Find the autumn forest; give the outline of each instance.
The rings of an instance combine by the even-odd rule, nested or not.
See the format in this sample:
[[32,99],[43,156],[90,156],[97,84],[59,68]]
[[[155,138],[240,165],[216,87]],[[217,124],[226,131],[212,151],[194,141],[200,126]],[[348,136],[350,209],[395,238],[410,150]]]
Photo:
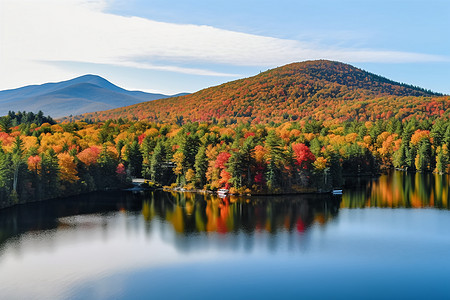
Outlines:
[[216,190],[223,187],[229,188],[231,193],[254,194],[286,193],[328,191],[332,188],[342,186],[342,176],[375,175],[384,169],[395,168],[411,171],[444,173],[449,171],[450,121],[439,119],[418,121],[414,118],[404,122],[394,119],[361,122],[347,121],[338,124],[318,121],[287,122],[274,125],[234,124],[230,125],[192,122],[181,124],[161,124],[139,121],[112,120],[90,124],[83,122],[52,124],[47,122],[40,124],[26,122],[12,127],[10,116],[1,119],[0,144],[0,198],[3,206],[13,204],[112,188],[128,186],[130,177],[143,177],[149,179],[153,186],[183,187],[190,190],[199,189]]
[[147,178],[150,188],[164,187],[178,189],[215,191],[226,187],[232,194],[270,194],[328,192],[343,185],[343,178],[350,176],[377,176],[382,171],[395,168],[403,171],[449,173],[450,117],[450,97],[407,85],[399,84],[341,63],[318,61],[290,65],[265,72],[254,77],[225,84],[185,96],[152,101],[119,109],[77,116],[55,121],[42,113],[12,112],[0,119],[0,206],[4,207],[16,204],[101,190],[128,187],[133,176]]

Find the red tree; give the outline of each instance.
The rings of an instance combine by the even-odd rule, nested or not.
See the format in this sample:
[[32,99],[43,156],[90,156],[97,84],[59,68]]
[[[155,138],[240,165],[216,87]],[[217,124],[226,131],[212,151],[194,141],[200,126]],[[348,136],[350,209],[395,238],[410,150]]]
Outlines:
[[315,161],[315,157],[314,155],[306,145],[302,143],[297,143],[299,144],[292,144],[292,148],[294,152],[295,163],[302,169],[308,169],[312,166],[310,165]]

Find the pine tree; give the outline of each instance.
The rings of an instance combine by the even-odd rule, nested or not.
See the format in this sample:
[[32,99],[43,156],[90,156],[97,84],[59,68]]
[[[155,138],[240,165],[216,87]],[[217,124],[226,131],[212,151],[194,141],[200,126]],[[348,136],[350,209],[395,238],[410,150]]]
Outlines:
[[418,172],[425,172],[430,170],[431,158],[431,151],[432,153],[431,144],[429,140],[430,139],[423,139],[420,143],[420,144],[416,157],[415,162],[415,166]]
[[0,129],[4,132],[9,134],[10,133],[11,133],[12,122],[10,116],[0,117]]
[[11,191],[13,180],[13,172],[11,155],[4,152],[2,148],[0,142],[0,205],[3,203],[8,202]]
[[407,154],[407,147],[405,143],[402,143],[399,149],[394,153],[393,158],[393,164],[395,168],[403,169],[407,166],[406,162]]
[[59,168],[58,157],[52,147],[45,153],[41,153],[41,165],[40,180],[42,184],[42,197],[46,199],[49,198],[53,198],[57,195],[59,179]]
[[449,159],[449,153],[448,148],[446,144],[445,144],[441,146],[443,147],[438,147],[436,153],[437,151],[436,162],[436,173],[441,174],[442,174],[446,173],[448,169]]
[[194,167],[196,154],[198,153],[198,148],[200,143],[199,139],[196,134],[185,134],[182,139],[179,150],[180,151],[184,154],[183,169],[184,173],[189,169],[195,168]]
[[234,151],[229,159],[227,164],[228,168],[227,169],[231,176],[230,183],[236,188],[241,188],[242,186],[242,177],[244,173],[244,167],[245,169],[242,153],[239,151]]
[[430,135],[433,139],[433,144],[436,146],[441,146],[444,141],[444,138],[446,129],[445,125],[445,121],[441,119],[437,119],[434,124],[430,132]]
[[12,190],[16,195],[17,193],[17,189],[19,178],[22,174],[26,166],[24,158],[23,141],[21,140],[19,136],[17,136],[13,144],[12,151],[12,166],[14,173]]
[[165,163],[166,153],[165,148],[162,142],[160,140],[156,145],[154,149],[153,154],[151,158],[150,176],[152,181],[157,182],[162,184],[166,183],[164,179],[165,172],[165,168],[163,164]]
[[197,154],[195,158],[195,163],[194,165],[196,177],[196,183],[197,187],[202,188],[206,183],[206,174],[208,167],[208,162],[206,154],[206,147],[202,145],[199,149]]
[[97,160],[97,165],[98,171],[94,179],[96,183],[97,188],[102,189],[112,186],[116,183],[116,173],[118,162],[108,153],[107,146],[104,144]]
[[282,147],[282,140],[273,130],[268,133],[266,140],[266,146],[269,151],[269,161],[267,165],[267,169],[266,178],[269,189],[276,189],[282,185],[282,180],[284,160],[284,155]]
[[142,154],[140,150],[138,141],[136,140],[130,145],[128,145],[126,149],[126,161],[127,161],[131,176],[132,176],[136,177],[141,176],[142,168],[142,160],[143,162]]
[[151,178],[150,169],[151,171],[151,160],[154,148],[155,148],[156,144],[156,140],[149,136],[148,136],[144,138],[144,139],[141,146],[141,150],[143,159],[142,168],[142,176],[147,179]]
[[447,127],[445,132],[444,137],[443,139],[445,144],[450,145],[450,122],[447,122]]

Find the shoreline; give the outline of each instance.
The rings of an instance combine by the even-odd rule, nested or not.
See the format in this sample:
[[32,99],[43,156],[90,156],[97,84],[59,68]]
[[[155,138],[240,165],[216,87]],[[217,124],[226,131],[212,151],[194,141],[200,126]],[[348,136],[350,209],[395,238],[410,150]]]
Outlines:
[[[275,196],[292,195],[313,194],[317,194],[321,195],[326,194],[333,194],[333,191],[338,189],[330,189],[332,190],[321,191],[317,191],[312,190],[308,191],[297,191],[275,192],[271,193],[267,192],[257,193],[258,192],[250,193],[226,193],[226,196],[232,196],[241,197],[248,196],[246,197],[259,196]],[[130,189],[126,189],[123,191],[130,191],[134,192],[143,191],[155,191],[178,192],[182,192],[202,194],[208,194],[215,195],[219,197],[218,191],[207,190],[203,189],[188,189],[177,187],[173,188],[167,187],[149,188],[141,187],[137,188],[135,187]]]
[[[119,188],[117,187],[91,191],[77,194],[72,194],[62,197],[60,196],[52,198],[31,201],[6,205],[0,202],[0,210],[11,208],[17,206],[53,200],[58,199],[64,200],[76,196],[80,196],[98,192],[111,192],[115,191],[126,192],[134,192],[132,193],[147,191],[155,191],[178,192],[182,192],[214,195],[218,197],[217,191],[206,190],[200,189],[190,190],[178,187],[173,188],[167,187],[144,187],[135,184],[127,188]],[[333,194],[333,189],[323,191],[312,190],[308,191],[291,191],[268,193],[251,193],[243,194],[227,193],[225,197],[231,196],[240,197],[265,196],[301,195],[310,195],[314,194],[319,195],[324,195],[328,194],[336,196],[341,196]],[[371,176],[345,176],[345,178],[374,179],[380,177],[378,176],[369,175]],[[389,170],[392,171],[396,171],[408,174],[413,174],[417,172],[410,172],[402,170]],[[431,175],[436,173],[426,173]],[[390,172],[382,172],[386,174]]]

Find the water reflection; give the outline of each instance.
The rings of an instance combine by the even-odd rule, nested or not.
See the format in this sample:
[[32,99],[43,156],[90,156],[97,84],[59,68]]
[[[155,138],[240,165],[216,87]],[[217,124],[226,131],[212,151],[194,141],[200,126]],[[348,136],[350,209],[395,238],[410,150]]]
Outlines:
[[392,208],[421,208],[432,207],[442,209],[449,209],[449,175],[425,174],[418,173],[412,174],[397,171],[381,176],[379,179],[363,182],[360,187],[346,190],[342,198],[341,208],[360,208],[369,207]]
[[[448,258],[450,246],[447,229],[450,225],[450,212],[443,209],[370,209],[372,207],[435,207],[448,209],[448,177],[412,175],[397,172],[361,184],[358,188],[344,190],[343,196],[321,195],[306,195],[244,198],[229,197],[222,199],[206,194],[156,192],[140,193],[100,193],[21,206],[0,211],[0,298],[11,299],[112,299],[143,299],[147,298],[166,299],[231,298],[239,294],[241,298],[297,298],[300,294],[307,298],[324,298],[366,298],[370,294],[374,299],[429,298],[445,298],[450,292],[444,280],[450,276]],[[223,277],[233,281],[233,289],[223,289]]]
[[[128,234],[138,234],[143,230],[150,239],[154,235],[160,236],[166,243],[174,245],[178,251],[187,252],[195,250],[212,248],[244,249],[248,251],[254,249],[257,234],[263,233],[274,237],[263,242],[269,249],[276,250],[275,238],[299,239],[314,224],[323,225],[337,216],[341,199],[328,195],[307,195],[243,198],[229,197],[222,199],[210,194],[181,193],[153,192],[133,194],[129,193],[100,193],[15,207],[0,211],[0,258],[5,246],[12,243],[18,252],[29,240],[30,234],[44,235],[48,248],[54,246],[53,240],[64,237],[64,243],[70,244],[76,241],[80,233],[93,239],[100,238],[106,240],[117,230],[116,223],[121,213],[126,216],[125,230]],[[34,247],[40,247],[39,239],[33,239]],[[197,238],[205,235],[209,235],[209,239]],[[303,241],[302,247],[307,247],[307,242]],[[229,235],[226,239],[219,237]]]
[[[119,193],[95,193],[64,199],[59,199],[37,203],[31,203],[6,209],[0,210],[0,251],[2,246],[8,239],[15,238],[19,238],[22,234],[35,232],[48,231],[59,229],[63,230],[75,226],[66,222],[65,217],[81,215],[91,215],[96,214],[100,218],[106,219],[109,212],[120,211],[132,211],[139,212],[142,208],[142,203],[139,196],[129,193]],[[96,225],[85,221],[84,225],[86,230],[90,227],[96,227]]]
[[[107,218],[108,213],[115,212],[133,213],[144,218],[149,231],[153,220],[170,224],[176,233],[187,235],[209,233],[227,234],[265,232],[275,235],[279,232],[302,233],[314,224],[323,225],[337,216],[340,208],[362,208],[369,207],[392,208],[422,208],[431,207],[449,210],[449,176],[425,174],[409,174],[402,172],[392,172],[377,179],[359,183],[359,187],[344,190],[343,196],[315,195],[274,196],[243,198],[231,197],[221,198],[208,194],[155,192],[134,194],[125,192],[121,193],[98,193],[14,207],[9,209],[0,210],[0,249],[7,240],[27,232],[35,232],[75,226],[64,218],[79,215],[98,215],[97,219]],[[91,226],[96,226],[91,219],[76,225],[87,229]]]
[[222,234],[243,232],[250,233],[264,231],[275,235],[278,231],[297,232],[302,233],[314,223],[324,224],[337,215],[340,199],[335,197],[320,195],[284,196],[270,197],[256,197],[249,199],[233,197],[219,198],[211,194],[178,193],[164,193],[156,192],[150,194],[142,203],[142,213],[146,221],[150,222],[155,218],[161,219],[171,224],[176,232],[185,234],[207,232],[214,232]]

